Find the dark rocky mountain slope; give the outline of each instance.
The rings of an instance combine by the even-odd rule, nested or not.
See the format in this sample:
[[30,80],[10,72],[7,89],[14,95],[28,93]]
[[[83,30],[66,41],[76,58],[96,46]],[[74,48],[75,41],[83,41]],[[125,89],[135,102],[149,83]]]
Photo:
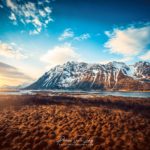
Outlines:
[[26,88],[27,89],[72,89],[81,90],[79,89],[86,90],[124,90],[131,91],[129,90],[137,91],[141,90],[142,91],[149,91],[150,89],[150,63],[148,62],[138,62],[133,65],[126,65],[125,63],[121,62],[111,62],[107,64],[90,64],[82,62],[81,63],[75,62],[68,62],[62,65],[59,65],[51,69],[42,76],[35,82]]

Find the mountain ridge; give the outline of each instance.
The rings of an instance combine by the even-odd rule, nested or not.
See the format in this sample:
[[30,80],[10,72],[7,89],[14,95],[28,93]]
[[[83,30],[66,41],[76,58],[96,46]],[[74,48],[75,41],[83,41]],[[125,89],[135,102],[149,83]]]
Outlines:
[[65,89],[96,90],[125,90],[129,91],[131,90],[136,91],[140,90],[142,91],[146,91],[150,90],[150,63],[148,62],[143,62],[141,61],[136,63],[132,65],[127,65],[123,62],[115,62],[117,61],[110,62],[106,64],[90,64],[83,62],[76,62],[72,61],[66,63],[62,65],[58,65],[52,68],[42,76],[35,82],[29,86],[24,89],[33,89],[37,90],[42,89],[40,90],[47,89]]

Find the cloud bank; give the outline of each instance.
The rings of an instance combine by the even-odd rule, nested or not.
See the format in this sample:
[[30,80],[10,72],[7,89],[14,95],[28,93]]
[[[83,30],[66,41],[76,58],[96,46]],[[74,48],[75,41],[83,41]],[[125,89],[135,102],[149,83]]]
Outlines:
[[33,79],[30,77],[21,72],[16,68],[7,64],[6,64],[2,62],[0,62],[0,86],[8,85],[10,86],[14,86],[25,83],[26,82],[31,82]]
[[144,25],[141,27],[129,27],[125,29],[121,29],[115,28],[112,32],[106,31],[105,33],[108,37],[109,38],[107,42],[105,43],[104,47],[108,49],[110,53],[119,54],[125,57],[131,57],[140,55],[144,52],[145,54],[145,55],[144,55],[138,58],[144,59],[147,57],[145,57],[146,54],[148,50],[148,47],[150,43],[150,26],[148,25]]
[[0,40],[0,55],[8,58],[23,59],[27,58],[27,57],[21,50],[21,48],[18,48],[15,43],[8,44],[6,43],[2,43]]
[[64,44],[60,46],[56,46],[52,49],[50,50],[45,54],[41,57],[41,61],[42,61],[48,64],[53,67],[53,66],[57,65],[62,64],[68,61],[78,61],[80,59],[80,55],[75,52],[75,48],[71,46],[72,45],[67,43],[65,44]]

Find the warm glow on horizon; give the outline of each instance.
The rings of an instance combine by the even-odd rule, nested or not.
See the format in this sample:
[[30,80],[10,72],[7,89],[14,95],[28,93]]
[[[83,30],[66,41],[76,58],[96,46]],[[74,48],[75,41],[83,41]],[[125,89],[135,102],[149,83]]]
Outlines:
[[0,88],[1,88],[5,86],[17,86],[26,82],[26,80],[20,79],[16,79],[18,78],[14,79],[0,75]]
[[6,82],[5,80],[2,80],[2,76],[0,74],[0,87],[4,86]]

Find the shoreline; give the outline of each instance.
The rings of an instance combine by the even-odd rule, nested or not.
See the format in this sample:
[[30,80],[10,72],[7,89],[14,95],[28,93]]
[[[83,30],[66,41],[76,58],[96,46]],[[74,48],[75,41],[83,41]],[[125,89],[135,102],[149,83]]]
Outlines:
[[54,94],[58,95],[62,94],[75,95],[96,95],[101,97],[114,96],[112,97],[132,98],[150,98],[150,92],[146,91],[147,92],[139,91],[129,91],[131,92],[127,91],[71,91],[65,90],[67,91],[63,90],[21,90],[19,91],[8,91],[8,92],[6,91],[0,92],[0,95],[23,95],[21,96],[28,95],[32,95],[41,94],[50,95]]
[[33,89],[28,89],[30,90],[22,89],[1,89],[0,87],[0,92],[12,92],[27,91],[44,91],[42,92],[51,91],[63,91],[78,92],[78,91],[85,92],[150,92],[150,90],[86,90],[78,89],[80,90],[74,89],[35,89],[37,90]]

